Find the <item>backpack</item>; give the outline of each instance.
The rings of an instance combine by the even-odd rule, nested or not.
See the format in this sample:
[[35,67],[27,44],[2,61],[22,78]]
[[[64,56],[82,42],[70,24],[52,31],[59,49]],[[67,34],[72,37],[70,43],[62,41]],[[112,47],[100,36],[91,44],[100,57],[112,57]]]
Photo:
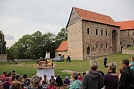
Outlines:
[[130,74],[130,84],[133,88],[134,86],[134,70],[132,69],[129,70]]

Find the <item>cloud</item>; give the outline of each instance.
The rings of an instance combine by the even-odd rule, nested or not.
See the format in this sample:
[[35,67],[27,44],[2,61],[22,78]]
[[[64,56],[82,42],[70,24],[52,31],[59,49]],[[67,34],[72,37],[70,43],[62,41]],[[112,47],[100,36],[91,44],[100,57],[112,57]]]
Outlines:
[[61,30],[61,28],[65,27],[68,21],[69,17],[72,7],[76,7],[99,13],[102,14],[107,15],[113,18],[114,21],[117,21],[130,20],[134,19],[134,10],[133,12],[134,4],[133,6],[134,0],[90,0],[64,0],[66,1],[60,0],[26,0],[28,1],[22,0],[0,0],[0,31],[1,29],[4,33],[5,34],[9,34],[13,36],[14,36],[14,40],[8,39],[7,43],[8,45],[12,45],[13,43],[18,41],[23,35],[28,34],[32,34],[36,31],[40,31],[43,33],[50,32],[56,34]]
[[7,34],[5,35],[6,47],[10,47],[15,41],[15,39],[13,35]]
[[9,34],[6,34],[5,37],[6,40],[14,40],[14,36]]

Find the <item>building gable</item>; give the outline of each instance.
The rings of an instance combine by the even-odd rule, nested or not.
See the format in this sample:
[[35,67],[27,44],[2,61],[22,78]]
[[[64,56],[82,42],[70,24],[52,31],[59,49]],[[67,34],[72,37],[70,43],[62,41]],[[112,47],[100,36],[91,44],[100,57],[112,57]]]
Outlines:
[[67,24],[67,27],[73,24],[82,20],[78,14],[73,7],[72,10]]

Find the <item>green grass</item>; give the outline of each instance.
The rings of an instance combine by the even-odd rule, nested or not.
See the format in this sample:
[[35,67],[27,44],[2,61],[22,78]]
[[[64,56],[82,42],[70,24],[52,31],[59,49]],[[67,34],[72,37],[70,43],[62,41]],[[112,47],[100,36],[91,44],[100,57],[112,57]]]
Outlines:
[[[70,62],[65,62],[67,61],[61,62],[54,62],[52,63],[56,64],[55,69],[55,75],[60,74],[62,77],[63,78],[66,76],[70,76],[71,74],[66,72],[62,72],[62,70],[70,70],[80,72],[82,73],[87,71],[88,69],[89,71],[89,64],[90,60],[73,60]],[[0,73],[2,74],[3,71],[10,72],[13,70],[14,70],[19,74],[22,76],[23,74],[27,74],[29,78],[30,77],[34,75],[36,75],[36,68],[32,66],[37,63],[35,62],[18,62],[18,64],[4,63],[1,62],[0,65]],[[122,66],[121,62],[123,58],[124,59],[129,59],[130,61],[130,58],[134,56],[134,55],[130,54],[131,55],[127,54],[124,54],[119,53],[115,54],[107,55],[108,61],[109,62],[116,62],[117,64],[117,72],[119,72],[119,68],[123,67]],[[107,73],[107,68],[104,68],[103,61],[103,57],[101,57],[97,58],[97,59],[99,63],[99,70],[101,70],[105,73]]]
[[130,47],[125,48],[129,50],[134,50],[134,46],[130,46]]

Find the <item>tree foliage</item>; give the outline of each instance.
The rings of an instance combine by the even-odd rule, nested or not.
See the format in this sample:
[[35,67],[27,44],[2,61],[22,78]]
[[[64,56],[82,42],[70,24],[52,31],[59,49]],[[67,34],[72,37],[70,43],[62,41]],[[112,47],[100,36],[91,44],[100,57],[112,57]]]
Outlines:
[[55,43],[57,44],[55,44],[57,48],[59,44],[63,41],[67,40],[67,29],[66,28],[62,28],[60,32],[59,31],[56,37],[56,42]]
[[48,32],[44,34],[43,34],[39,31],[37,31],[30,35],[26,34],[28,35],[21,36],[23,37],[19,39],[17,43],[16,41],[11,47],[6,49],[6,51],[8,55],[8,59],[37,59],[42,56],[43,57],[45,57],[46,51],[49,51],[51,55],[51,57],[52,59],[55,55],[55,50],[59,45],[62,41],[67,40],[67,30],[64,28],[62,28],[60,32],[56,35],[52,33]]
[[4,35],[2,31],[0,31],[0,54],[5,54],[6,48],[6,42],[4,38]]

